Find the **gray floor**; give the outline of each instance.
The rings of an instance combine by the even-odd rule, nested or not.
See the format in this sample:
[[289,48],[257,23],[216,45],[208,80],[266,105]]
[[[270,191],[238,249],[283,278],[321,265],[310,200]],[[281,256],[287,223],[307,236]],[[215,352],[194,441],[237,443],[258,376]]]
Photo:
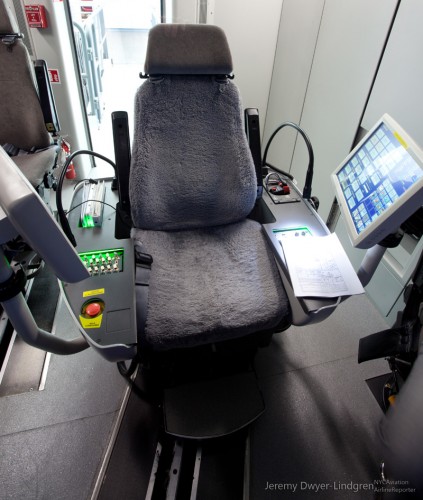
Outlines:
[[[126,387],[126,382],[119,374],[115,365],[102,360],[92,349],[70,357],[52,356],[45,390],[0,398],[0,499],[84,500],[90,497],[111,433]],[[59,310],[60,320],[56,332],[57,336],[72,337],[78,335],[77,329],[63,304]]]
[[[252,454],[250,499],[255,500],[284,497],[333,499],[346,498],[374,498],[373,492],[363,489],[378,478],[377,427],[383,414],[365,383],[365,379],[388,372],[387,365],[383,360],[357,365],[358,341],[360,337],[387,328],[385,323],[366,296],[355,296],[340,305],[335,313],[323,323],[301,328],[292,327],[287,331],[276,336],[269,348],[260,352],[257,361],[257,372],[267,406],[265,414],[253,426],[251,450]],[[316,486],[322,483],[329,484],[324,491],[316,492]],[[363,488],[357,493],[349,488]]]
[[[365,296],[350,298],[323,324],[302,328],[294,328],[274,337],[272,344],[258,354],[257,371],[268,409],[253,427],[252,442],[251,499],[280,498],[291,495],[301,498],[366,498],[365,494],[331,490],[320,494],[299,490],[304,483],[370,483],[377,473],[375,451],[376,431],[381,412],[365,383],[365,379],[386,372],[386,363],[372,362],[359,367],[356,362],[358,338],[387,326]],[[126,387],[115,366],[102,360],[93,350],[70,357],[52,357],[45,391],[0,398],[0,499],[84,500],[90,498],[95,482]],[[75,336],[77,331],[66,309],[61,306],[57,335]],[[286,490],[270,490],[269,483],[278,485]],[[295,494],[288,490],[290,484],[298,486]]]

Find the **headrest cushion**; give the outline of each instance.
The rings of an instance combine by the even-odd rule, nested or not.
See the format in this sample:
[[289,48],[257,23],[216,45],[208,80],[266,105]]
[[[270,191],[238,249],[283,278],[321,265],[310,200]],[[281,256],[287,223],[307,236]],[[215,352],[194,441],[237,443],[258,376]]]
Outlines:
[[216,26],[201,24],[159,24],[150,30],[145,65],[145,71],[148,75],[167,74],[181,75],[194,74],[204,74],[229,75],[232,71],[232,60],[226,36],[222,29]]
[[19,28],[12,12],[11,8],[6,4],[4,0],[0,0],[0,34],[12,34],[19,33]]

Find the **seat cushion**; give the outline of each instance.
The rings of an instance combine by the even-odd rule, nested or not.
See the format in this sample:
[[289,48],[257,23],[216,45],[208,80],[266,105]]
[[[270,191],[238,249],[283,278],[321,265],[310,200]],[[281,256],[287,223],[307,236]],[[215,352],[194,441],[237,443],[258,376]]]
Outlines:
[[169,76],[156,82],[146,81],[140,88],[136,96],[134,140],[131,161],[129,190],[132,218],[135,227],[150,230],[181,230],[234,223],[246,218],[254,206],[257,192],[257,181],[253,161],[245,133],[238,90],[231,81],[218,81],[211,77],[191,76]]
[[39,149],[47,147],[52,143],[52,139],[46,127],[40,103],[33,65],[27,50],[21,39],[16,41],[12,46],[7,46],[0,42],[0,117],[0,143],[10,143],[24,150]]
[[142,244],[143,251],[153,255],[153,261],[149,289],[147,319],[144,333],[141,342],[156,350],[195,346],[235,338],[259,331],[273,328],[290,315],[289,304],[272,253],[268,247],[260,224],[249,219],[234,224],[191,230],[169,232],[134,229],[131,236]]
[[42,182],[45,174],[51,171],[55,167],[57,152],[57,146],[53,145],[45,150],[43,150],[29,154],[22,154],[12,157],[13,160],[34,188],[37,188]]

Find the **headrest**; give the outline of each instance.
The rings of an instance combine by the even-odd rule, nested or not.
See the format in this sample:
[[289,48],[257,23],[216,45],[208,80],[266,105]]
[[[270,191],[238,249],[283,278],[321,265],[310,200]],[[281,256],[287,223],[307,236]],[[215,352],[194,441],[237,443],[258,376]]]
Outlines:
[[5,4],[5,0],[0,0],[0,34],[10,34],[19,33],[19,28],[11,9],[8,5]]
[[150,30],[145,65],[145,72],[149,75],[167,74],[180,75],[194,74],[199,75],[209,74],[216,75],[229,75],[232,71],[232,60],[226,36],[222,29],[216,26],[201,24],[158,24]]

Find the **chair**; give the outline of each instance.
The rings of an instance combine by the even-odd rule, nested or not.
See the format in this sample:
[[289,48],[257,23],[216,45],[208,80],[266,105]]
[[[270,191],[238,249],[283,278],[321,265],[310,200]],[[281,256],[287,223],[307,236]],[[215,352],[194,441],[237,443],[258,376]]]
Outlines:
[[[228,77],[232,71],[232,61],[225,35],[219,27],[203,25],[158,25],[150,31],[145,68],[149,78],[137,91],[135,106],[135,129],[131,163],[129,191],[133,225],[132,235],[138,252],[150,254],[153,260],[149,282],[148,305],[146,314],[140,298],[138,324],[146,324],[139,335],[140,345],[155,351],[193,347],[286,328],[290,320],[289,304],[271,251],[268,247],[260,224],[247,218],[256,201],[257,185],[255,169],[244,130],[238,90]],[[139,286],[136,291],[141,298],[145,287]]]
[[[8,153],[30,182],[40,192],[45,187],[51,187],[51,178],[49,174],[56,164],[58,148],[50,134],[58,131],[58,123],[46,68],[44,61],[37,61],[35,70],[23,41],[16,22],[9,7],[1,0],[0,5],[0,111],[1,115],[0,128],[0,143]],[[43,113],[43,107],[46,111],[46,121]],[[36,74],[41,76],[37,83]]]
[[[160,359],[174,367],[176,359],[180,360],[179,382],[175,381],[175,369],[171,372],[164,398],[167,431],[178,436],[209,437],[229,433],[249,423],[263,411],[264,407],[259,391],[250,390],[255,376],[239,362],[245,352],[247,364],[259,346],[268,344],[273,333],[286,329],[291,321],[290,307],[273,254],[266,241],[261,224],[248,217],[255,205],[257,194],[257,176],[244,129],[239,93],[231,80],[232,60],[224,32],[216,26],[160,24],[150,30],[145,67],[148,78],[140,87],[135,98],[135,126],[129,180],[129,198],[133,227],[131,232],[137,257],[136,285],[138,345],[141,359]],[[245,376],[225,377],[241,367]],[[210,352],[222,354],[212,361],[213,368],[208,364]],[[210,382],[210,372],[218,380],[217,386]],[[191,401],[198,401],[195,411],[190,408]],[[223,423],[225,413],[231,413],[229,420]],[[198,416],[207,407],[207,415]]]

